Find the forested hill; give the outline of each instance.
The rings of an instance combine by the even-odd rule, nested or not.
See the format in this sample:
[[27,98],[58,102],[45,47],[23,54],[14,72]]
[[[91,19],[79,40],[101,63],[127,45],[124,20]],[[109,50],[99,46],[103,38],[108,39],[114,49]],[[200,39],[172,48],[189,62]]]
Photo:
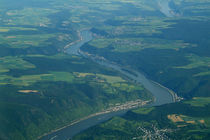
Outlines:
[[209,40],[210,32],[210,10],[210,0],[173,0],[169,1],[165,0],[157,1],[147,1],[142,0],[138,1],[133,1],[127,5],[127,14],[122,7],[115,12],[116,16],[105,20],[103,26],[96,27],[92,30],[98,37],[81,48],[91,54],[97,54],[115,62],[119,64],[127,66],[143,72],[150,78],[175,91],[180,96],[184,98],[182,102],[150,108],[137,109],[129,112],[124,117],[116,117],[102,124],[96,126],[86,131],[75,137],[75,139],[110,139],[114,138],[119,139],[180,139],[209,139],[210,133],[209,113],[210,95],[210,44]]
[[90,4],[77,1],[59,0],[0,0],[0,140],[33,140],[47,133],[70,124],[80,119],[99,112],[136,100],[141,101],[152,100],[151,94],[140,84],[134,83],[124,76],[111,69],[99,65],[91,61],[78,56],[69,55],[64,53],[64,47],[68,44],[72,44],[79,39],[78,31],[85,28],[90,28],[90,24],[82,21],[82,17],[86,17],[85,12],[80,10],[88,10],[77,8],[80,6],[87,6]]
[[82,46],[81,50],[88,55],[102,58],[125,68],[140,71],[149,78],[174,91],[185,100],[178,103],[149,108],[142,108],[128,112],[125,116],[113,118],[109,121],[89,129],[74,138],[77,139],[136,139],[147,138],[151,136],[155,139],[159,138],[182,139],[208,139],[210,131],[209,101],[210,93],[210,19],[210,0],[83,0],[0,0],[0,139],[7,140],[13,140],[36,139],[43,134],[67,125],[79,119],[114,106],[138,99],[143,101],[154,99],[151,95],[141,84],[137,84],[113,69],[103,67],[90,60],[77,56],[65,54],[65,46],[79,40],[79,31],[86,29],[91,30],[94,39]]

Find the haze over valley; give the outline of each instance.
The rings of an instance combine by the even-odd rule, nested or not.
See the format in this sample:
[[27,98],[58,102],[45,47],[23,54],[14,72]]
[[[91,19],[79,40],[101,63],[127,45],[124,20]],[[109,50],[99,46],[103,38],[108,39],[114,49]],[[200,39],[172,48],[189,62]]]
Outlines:
[[141,139],[145,140],[162,139],[183,140],[190,139],[209,139],[210,135],[210,0],[17,0],[0,0],[0,140],[64,140],[68,139],[79,140],[105,140],[116,139],[120,140]]

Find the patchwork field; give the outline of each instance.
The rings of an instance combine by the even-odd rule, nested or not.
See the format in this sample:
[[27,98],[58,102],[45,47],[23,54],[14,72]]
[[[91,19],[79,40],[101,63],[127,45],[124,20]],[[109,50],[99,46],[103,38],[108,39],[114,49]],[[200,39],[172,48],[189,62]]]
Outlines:
[[[178,139],[208,139],[210,122],[209,116],[210,76],[210,43],[209,39],[210,33],[210,0],[204,0],[131,0],[79,0],[75,1],[71,0],[0,0],[0,125],[0,139],[6,140],[13,139],[21,140],[28,139],[35,139],[39,136],[50,131],[64,126],[75,120],[103,110],[115,105],[139,99],[146,100],[152,99],[151,95],[142,85],[131,82],[124,76],[111,69],[106,68],[81,57],[68,55],[64,53],[66,45],[79,39],[78,32],[83,29],[90,29],[95,39],[83,45],[82,50],[89,53],[103,57],[112,62],[143,72],[151,79],[160,83],[175,92],[186,100],[180,103],[170,104],[157,107],[137,109],[129,112],[124,117],[115,117],[109,121],[94,127],[75,137],[75,139],[137,139],[146,138],[150,133],[155,139],[159,137],[165,139],[171,138]],[[164,6],[171,9],[164,12]],[[156,131],[158,135],[152,135]]]
[[[100,15],[102,12],[95,10],[91,10],[91,7],[97,8],[99,3],[86,1],[72,2],[74,1],[51,1],[47,0],[41,1],[36,1],[32,0],[28,1],[24,0],[17,1],[11,0],[0,0],[0,69],[0,139],[21,139],[36,139],[41,135],[50,131],[64,126],[75,120],[114,106],[120,104],[139,99],[144,100],[151,100],[151,95],[142,85],[133,83],[125,77],[110,69],[105,68],[90,61],[77,56],[70,56],[63,53],[65,45],[78,40],[77,31],[83,28],[91,28],[94,18],[89,15],[95,15],[102,20]],[[119,9],[118,4],[111,6],[111,0],[109,4],[104,1],[102,4],[111,9]]]
[[[209,129],[210,125],[209,121],[210,119],[209,109],[210,101],[208,97],[207,99],[201,98],[198,98],[186,101],[180,103],[170,104],[162,106],[150,108],[140,108],[129,112],[125,115],[121,117],[115,117],[108,121],[99,125],[93,127],[74,137],[74,139],[109,139],[113,138],[132,139],[141,139],[150,137],[154,138],[177,139],[208,139],[210,133]],[[197,106],[197,104],[201,103],[203,104],[203,100],[205,103],[205,105],[202,105]]]

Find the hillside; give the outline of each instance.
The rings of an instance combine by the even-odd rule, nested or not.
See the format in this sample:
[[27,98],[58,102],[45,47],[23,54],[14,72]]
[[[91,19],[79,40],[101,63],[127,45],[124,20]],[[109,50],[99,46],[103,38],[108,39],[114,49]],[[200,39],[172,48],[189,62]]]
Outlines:
[[172,104],[165,105],[151,108],[140,108],[129,112],[122,117],[115,117],[108,121],[99,125],[95,126],[79,135],[73,138],[76,140],[92,139],[96,140],[107,139],[120,139],[124,140],[131,139],[173,139],[171,140],[181,139],[185,140],[188,139],[192,140],[197,139],[208,140],[210,135],[210,97],[206,98],[194,98],[190,101],[185,101],[180,103]]
[[[131,12],[134,8],[129,9],[130,11],[129,16],[122,15],[106,20],[103,27],[96,27],[91,30],[96,34],[96,38],[81,48],[91,54],[96,54],[110,60],[127,67],[142,71],[150,78],[173,90],[180,96],[184,98],[184,101],[151,108],[142,108],[128,112],[127,114],[121,117],[116,117],[104,123],[91,128],[76,136],[75,139],[165,139],[208,139],[210,134],[209,129],[209,117],[210,77],[210,52],[210,45],[209,38],[210,34],[209,17],[210,13],[209,9],[210,5],[210,1],[206,0],[173,0],[168,3],[171,11],[165,11],[168,7],[164,0],[158,2],[161,13],[155,12],[159,8],[153,3],[140,1],[132,5],[139,11],[139,13]],[[145,12],[140,12],[144,9],[151,14],[146,15]]]
[[150,79],[172,90],[185,100],[180,102],[154,107],[141,108],[130,111],[124,116],[115,118],[93,127],[76,136],[75,139],[133,139],[153,137],[177,139],[207,139],[210,133],[209,128],[210,66],[210,43],[209,39],[210,33],[210,0],[204,0],[99,0],[18,0],[0,0],[0,127],[0,139],[11,140],[37,139],[44,134],[67,125],[75,121],[93,114],[128,102],[137,100],[146,101],[154,99],[151,94],[143,85],[133,81],[118,71],[100,65],[89,59],[74,55],[67,54],[66,45],[73,44],[82,38],[78,35],[82,29],[90,30],[94,39],[80,47],[85,54],[106,60],[113,64],[144,73]]
[[37,1],[33,0],[27,1],[23,0],[17,1],[9,0],[0,0],[0,91],[0,139],[7,140],[11,140],[36,139],[43,134],[62,127],[91,114],[102,111],[115,106],[117,104],[127,103],[128,101],[145,100],[151,100],[152,96],[142,85],[133,83],[126,77],[119,74],[112,69],[106,68],[79,56],[68,55],[64,53],[64,46],[79,39],[77,30],[82,29],[72,22],[70,11],[60,4],[61,7],[57,7],[60,1]]

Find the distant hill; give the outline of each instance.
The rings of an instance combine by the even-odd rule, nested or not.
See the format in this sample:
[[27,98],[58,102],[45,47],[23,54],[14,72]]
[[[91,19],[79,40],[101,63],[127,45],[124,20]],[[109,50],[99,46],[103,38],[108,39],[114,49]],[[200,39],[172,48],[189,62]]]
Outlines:
[[209,9],[210,5],[210,0],[161,0],[161,4],[158,0],[108,0],[104,1],[94,0],[19,0],[0,0],[0,139],[7,140],[13,140],[36,139],[44,134],[67,125],[79,119],[117,105],[138,99],[145,101],[154,98],[143,86],[132,81],[125,76],[111,69],[99,65],[83,57],[65,54],[65,46],[79,40],[79,31],[89,28],[95,38],[81,47],[82,51],[110,61],[115,64],[142,72],[149,78],[176,92],[184,101],[150,108],[140,108],[129,112],[124,116],[114,118],[106,122],[93,127],[76,136],[75,139],[131,139],[145,138],[151,136],[155,139],[160,138],[169,139],[207,139],[209,135],[209,108],[210,86],[210,43],[209,39],[210,33],[209,19],[210,13]]
[[[196,0],[178,0],[164,1],[160,2],[169,5],[170,11],[174,16],[154,15],[148,15],[145,17],[139,13],[139,15],[116,17],[105,21],[105,27],[97,27],[102,32],[107,32],[109,36],[100,37],[83,46],[83,50],[93,54],[97,54],[122,65],[136,69],[145,73],[152,79],[175,91],[180,96],[184,98],[184,101],[151,108],[141,108],[129,112],[125,115],[121,117],[116,117],[104,123],[91,128],[76,136],[75,139],[163,139],[209,139],[209,121],[210,73],[210,44],[209,40],[210,32],[209,20],[210,10],[209,12],[210,1]],[[139,9],[139,11],[143,9],[148,12],[154,11],[158,9],[154,2],[137,1],[132,4]],[[148,7],[146,9],[145,3]],[[165,12],[161,10],[163,14]]]

